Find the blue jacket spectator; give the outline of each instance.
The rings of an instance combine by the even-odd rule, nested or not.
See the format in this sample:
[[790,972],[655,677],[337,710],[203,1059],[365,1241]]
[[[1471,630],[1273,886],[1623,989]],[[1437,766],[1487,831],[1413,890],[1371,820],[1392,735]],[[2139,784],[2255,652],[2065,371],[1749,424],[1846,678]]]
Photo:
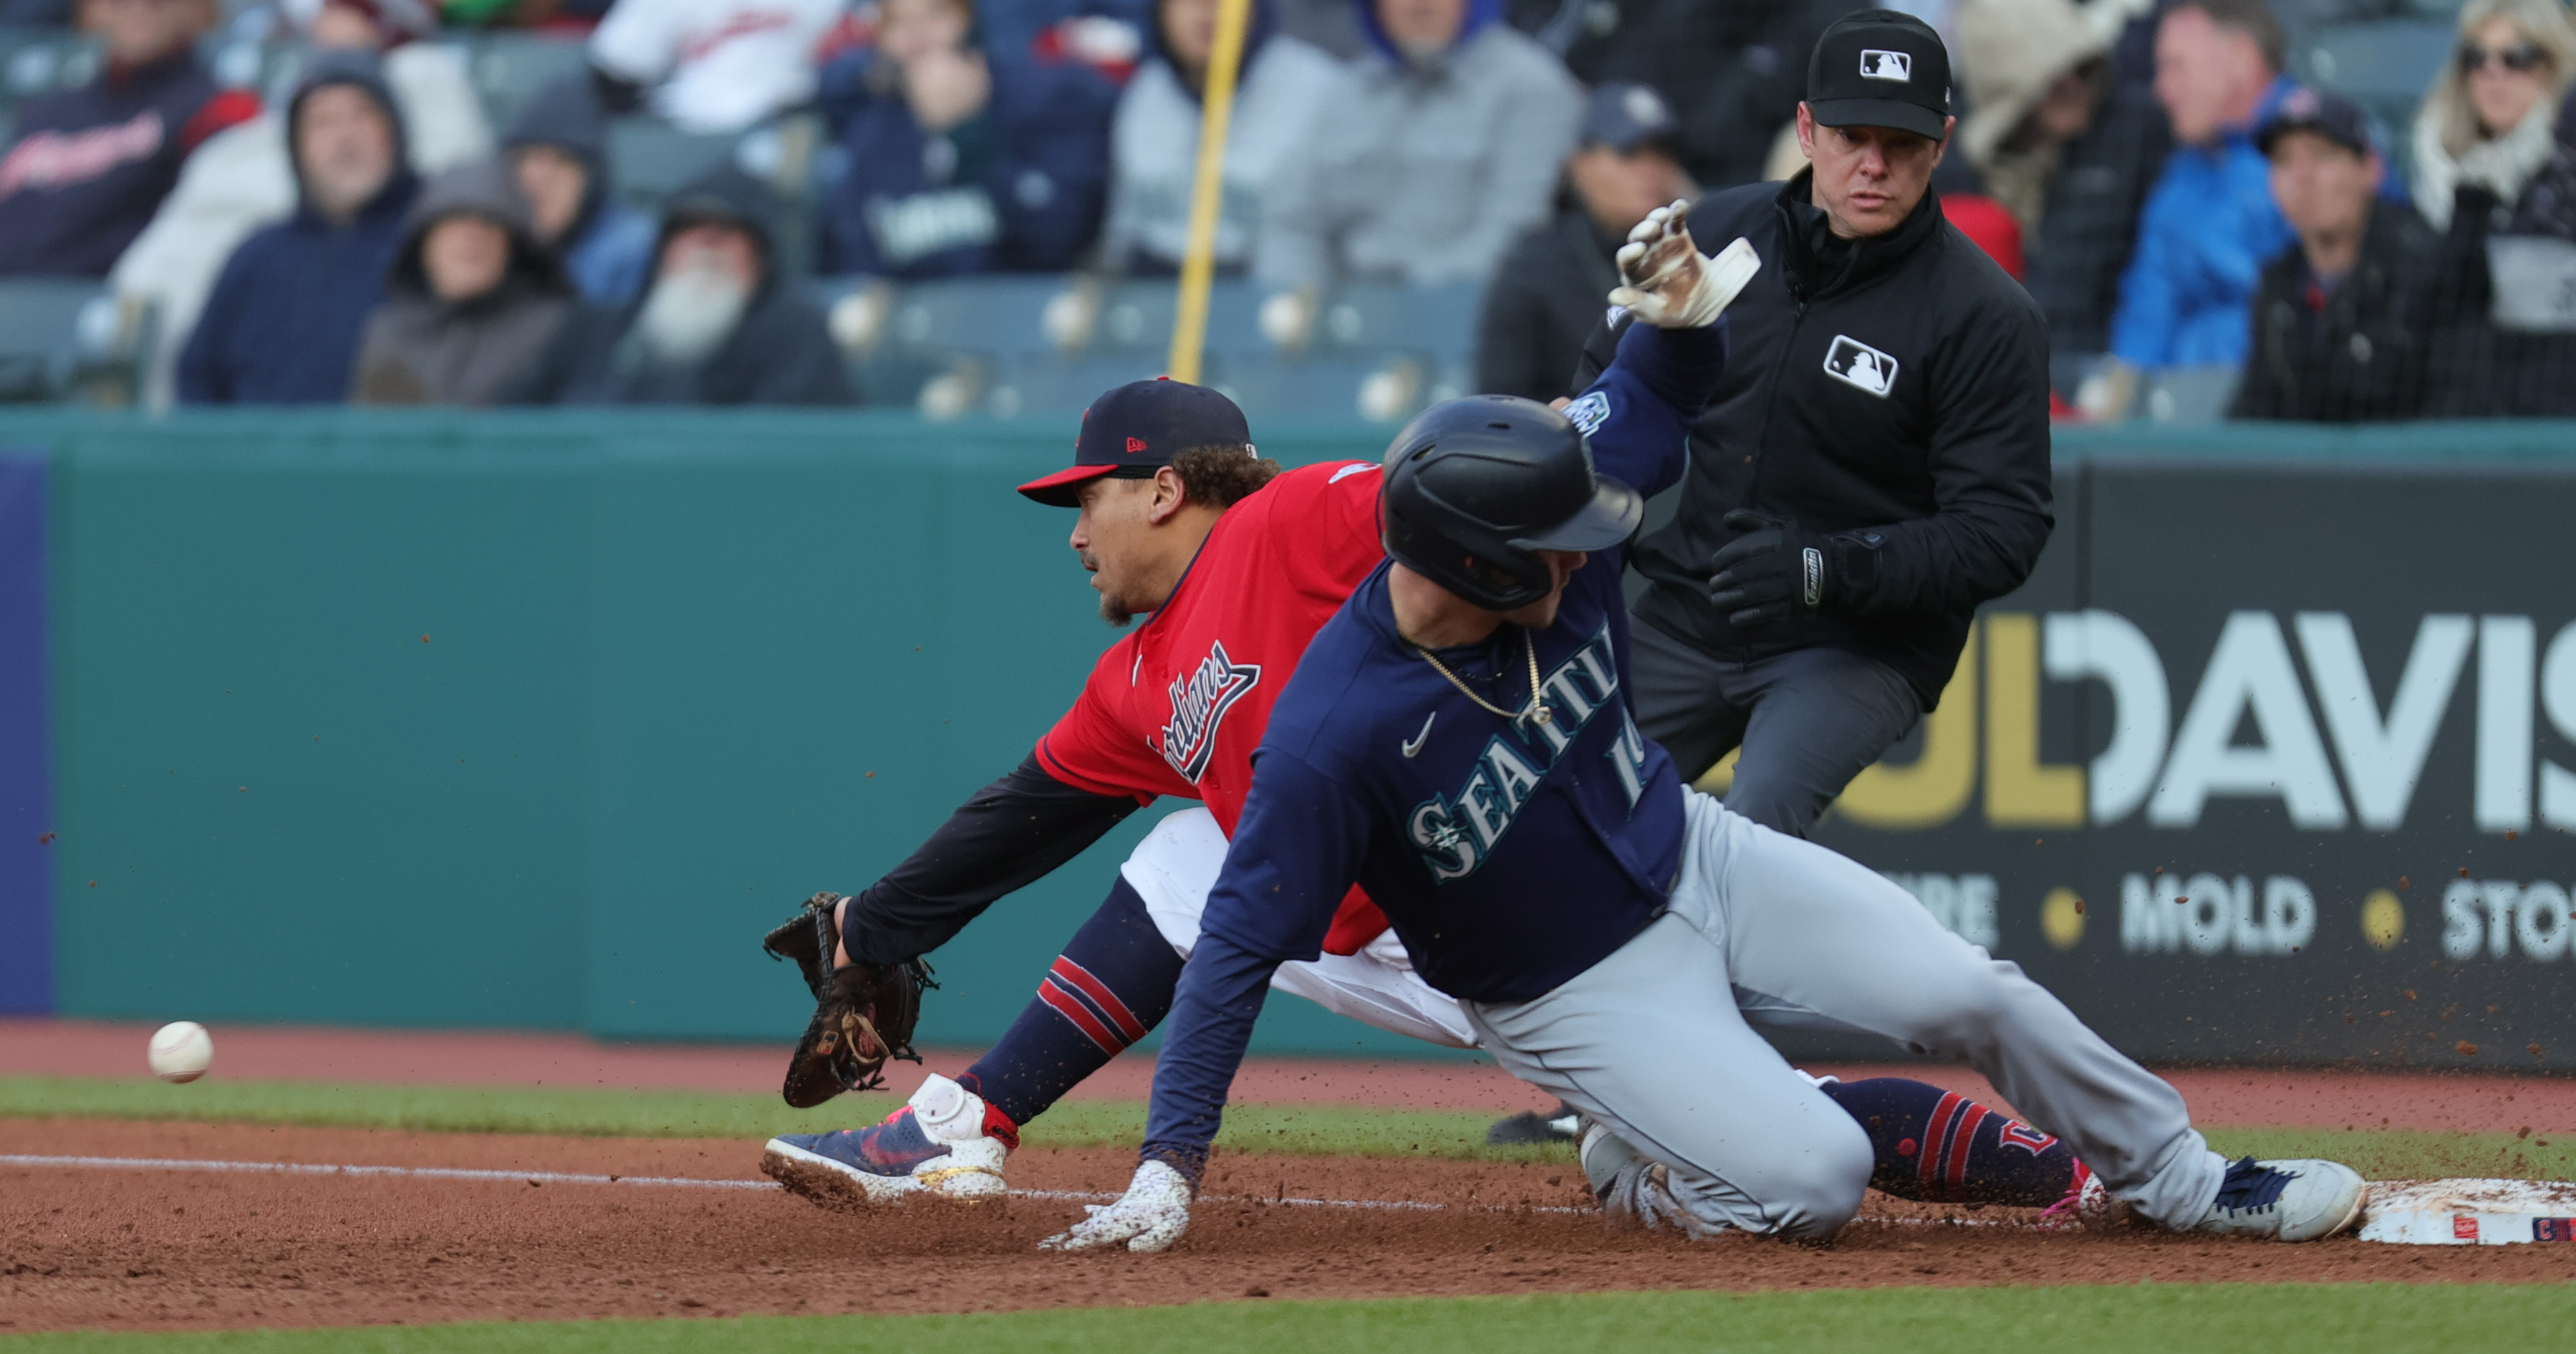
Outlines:
[[177,181],[182,163],[208,137],[259,112],[255,94],[220,90],[193,52],[193,43],[217,16],[212,0],[127,0],[89,6],[87,26],[104,40],[107,58],[102,72],[88,85],[26,100],[17,107],[14,138],[0,157],[0,273],[102,277],[150,220]]
[[836,405],[858,401],[822,314],[781,282],[776,260],[775,202],[762,184],[728,163],[675,196],[667,206],[654,254],[655,274],[640,302],[619,311],[587,306],[564,325],[529,375],[504,396],[505,402],[583,404]]
[[341,49],[316,54],[287,107],[287,136],[300,199],[293,217],[250,235],[225,264],[178,365],[178,396],[185,403],[291,404],[340,402],[350,388],[353,363],[368,316],[384,298],[386,278],[405,234],[405,219],[418,185],[407,164],[403,123],[372,54]]
[[877,47],[838,61],[825,72],[823,102],[839,130],[847,170],[826,204],[827,271],[916,278],[1009,270],[1062,270],[1077,263],[1094,240],[1101,218],[1108,174],[1108,129],[1117,91],[1092,67],[1069,61],[1045,62],[985,52],[974,45],[974,14],[966,0],[886,0]]
[[[2176,147],[2144,207],[2136,249],[2122,283],[2120,307],[2112,322],[2112,353],[2135,366],[2158,367],[2238,363],[2246,354],[2249,304],[2265,264],[2291,245],[2296,237],[2271,197],[2268,163],[2253,143],[2251,122],[2228,129],[2216,145]],[[2284,77],[2266,98],[2267,106],[2293,86]]]
[[2188,0],[2165,11],[2156,35],[2157,89],[2177,143],[2143,209],[2138,235],[2111,327],[2111,352],[2126,363],[2147,368],[2241,363],[2247,354],[2252,299],[2265,264],[2293,244],[2295,235],[2273,200],[2268,162],[2254,141],[2254,129],[2294,85],[2280,73],[2285,42],[2281,28],[2259,0]]
[[536,238],[556,251],[563,269],[584,301],[608,308],[621,308],[640,296],[650,265],[657,228],[650,218],[620,204],[611,197],[605,120],[587,76],[574,76],[539,91],[508,130],[503,145],[521,193],[526,197]]

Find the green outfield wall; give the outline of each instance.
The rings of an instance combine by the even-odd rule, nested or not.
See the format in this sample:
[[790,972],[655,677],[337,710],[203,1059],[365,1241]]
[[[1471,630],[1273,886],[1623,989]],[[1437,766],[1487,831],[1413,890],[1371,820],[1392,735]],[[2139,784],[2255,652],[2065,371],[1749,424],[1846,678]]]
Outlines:
[[[133,418],[31,410],[0,415],[0,447],[42,459],[48,472],[53,1005],[82,1017],[577,1029],[617,1038],[784,1038],[811,1004],[756,940],[812,890],[862,888],[972,791],[1019,761],[1112,640],[1064,543],[1071,514],[1023,502],[1010,486],[1068,461],[1071,427],[930,423],[895,414],[556,413],[486,416],[335,411]],[[2527,424],[2405,429],[2098,433],[2060,438],[2062,525],[2043,578],[1998,608],[2035,617],[2101,606],[2154,565],[2205,607],[2141,598],[2212,635],[2155,642],[2175,665],[2171,719],[2179,720],[2222,621],[2232,572],[2279,567],[2244,547],[2242,517],[2311,484],[2336,486],[2316,502],[2393,525],[2388,496],[2477,482],[2411,540],[2338,541],[2328,522],[2287,539],[2316,585],[2274,577],[2257,590],[2281,618],[2334,590],[2336,547],[2378,557],[2477,538],[2479,502],[2519,505],[2490,570],[2530,555],[2509,607],[2479,600],[2471,573],[2406,600],[2391,632],[2348,597],[2384,705],[2420,612],[2510,610],[2533,617],[2542,647],[2576,615],[2576,426]],[[2075,981],[2120,985],[2117,888],[2160,850],[2141,809],[2123,830],[2149,836],[2097,884],[2074,842],[2100,830],[2047,778],[1980,801],[1951,773],[1890,776],[1848,844],[1917,882],[1937,872],[1962,926],[1961,881],[1982,877],[1997,943]],[[976,1043],[999,1033],[1157,810],[1149,810],[1057,876],[1011,899],[940,954],[925,1040]],[[2116,737],[2079,676],[2044,695],[1986,695],[1980,709],[2031,709],[2029,737],[1979,754],[2080,767]],[[1271,1051],[1425,1051],[1291,1002],[1274,1003],[1260,1034]],[[1378,452],[1383,429],[1264,428],[1262,451],[1292,463]],[[2576,885],[2568,826],[2529,812],[2518,879]],[[2555,1007],[2576,1055],[2576,944],[2558,965],[2493,966]],[[2043,928],[2043,895],[2060,886],[2101,894],[2089,937]],[[2287,863],[2231,863],[2217,811],[2191,870],[2293,874]],[[2279,986],[2259,967],[2209,976],[2158,953],[2164,983]],[[2529,719],[2538,775],[2576,757],[2544,711]],[[2209,522],[2237,545],[2195,543],[2194,494],[2235,494]],[[2130,992],[2115,1008],[2145,1052],[2159,1016]],[[2119,525],[2121,560],[2090,554],[2095,517]],[[2027,669],[2045,622],[2003,626]],[[2433,879],[2380,834],[2370,859]],[[2440,956],[2438,907],[2408,935]],[[2170,517],[2102,515],[2106,493]],[[2431,786],[2468,783],[2435,758]],[[2310,831],[2300,852],[2341,850]]]

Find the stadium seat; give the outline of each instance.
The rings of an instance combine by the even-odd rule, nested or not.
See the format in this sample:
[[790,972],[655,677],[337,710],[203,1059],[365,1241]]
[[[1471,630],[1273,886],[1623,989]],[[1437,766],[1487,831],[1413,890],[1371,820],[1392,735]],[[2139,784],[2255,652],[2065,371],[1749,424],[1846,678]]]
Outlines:
[[2133,414],[2156,423],[2192,426],[2212,425],[2222,419],[2239,383],[2240,369],[2231,365],[2168,368],[2148,375]]
[[1047,336],[1044,317],[1049,302],[1067,289],[1068,279],[1050,276],[996,274],[921,282],[907,287],[893,312],[888,339],[894,345],[917,351],[979,355],[1008,361],[1054,354],[1057,346]]
[[1400,356],[1388,358],[1322,356],[1296,361],[1264,355],[1228,364],[1212,383],[1242,406],[1257,430],[1267,421],[1296,420],[1346,422],[1356,417],[1378,424],[1394,424],[1416,412],[1428,401],[1432,385],[1428,368],[1418,359]]
[[1164,355],[1137,353],[1084,358],[1032,357],[1004,366],[983,395],[981,411],[998,418],[1052,419],[1066,423],[1069,436],[1072,423],[1098,395],[1116,386],[1161,375]]
[[653,211],[674,192],[712,170],[732,155],[739,138],[733,135],[684,132],[652,117],[627,117],[614,120],[609,125],[609,159],[617,197],[640,210]]
[[79,398],[102,404],[130,403],[134,395],[140,355],[148,349],[150,317],[143,308],[120,304],[101,281],[82,278],[0,278],[0,402],[40,402]]
[[2452,49],[2452,24],[2419,20],[2390,20],[2325,29],[2300,43],[2293,54],[2293,68],[2305,78],[2374,107],[2402,105],[2410,109],[2422,100]]
[[[1095,348],[1168,354],[1178,303],[1177,278],[1129,280],[1109,288],[1092,343]],[[1211,288],[1203,351],[1215,357],[1267,355],[1273,346],[1260,334],[1257,320],[1264,289],[1245,279],[1218,280]]]
[[81,34],[47,29],[0,29],[0,96],[12,101],[85,84],[96,74],[101,57],[98,42]]
[[505,130],[527,104],[541,89],[561,78],[582,73],[588,68],[586,43],[581,38],[506,31],[487,34],[474,41],[468,58],[472,79],[495,131]]
[[1402,352],[1418,354],[1440,362],[1463,361],[1472,351],[1482,288],[1475,284],[1457,284],[1422,289],[1379,285],[1356,285],[1343,288],[1325,302],[1310,345],[1318,350],[1337,349],[1347,352]]

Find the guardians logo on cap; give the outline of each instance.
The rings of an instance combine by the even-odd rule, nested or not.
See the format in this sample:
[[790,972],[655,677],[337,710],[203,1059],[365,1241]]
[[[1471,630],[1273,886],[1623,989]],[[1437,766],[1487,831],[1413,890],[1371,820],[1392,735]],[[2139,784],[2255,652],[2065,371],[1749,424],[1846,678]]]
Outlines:
[[1828,127],[1884,126],[1938,140],[1945,139],[1950,106],[1951,71],[1947,50],[1934,30],[1914,16],[1891,10],[1863,10],[1843,17],[1824,32],[1811,56],[1806,103],[1815,123]]

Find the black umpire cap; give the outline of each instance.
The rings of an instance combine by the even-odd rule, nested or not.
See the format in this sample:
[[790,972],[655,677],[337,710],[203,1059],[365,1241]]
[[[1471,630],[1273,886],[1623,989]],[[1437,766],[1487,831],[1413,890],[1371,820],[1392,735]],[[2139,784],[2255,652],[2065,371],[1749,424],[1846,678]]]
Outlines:
[[1893,128],[1937,140],[1945,139],[1950,106],[1951,71],[1947,50],[1935,31],[1918,18],[1894,10],[1870,9],[1848,14],[1824,30],[1810,59],[1806,102],[1815,123],[1830,127],[1872,126]]

